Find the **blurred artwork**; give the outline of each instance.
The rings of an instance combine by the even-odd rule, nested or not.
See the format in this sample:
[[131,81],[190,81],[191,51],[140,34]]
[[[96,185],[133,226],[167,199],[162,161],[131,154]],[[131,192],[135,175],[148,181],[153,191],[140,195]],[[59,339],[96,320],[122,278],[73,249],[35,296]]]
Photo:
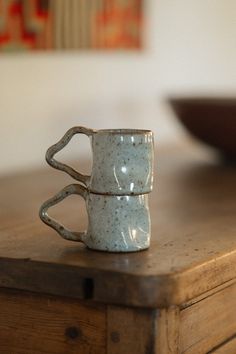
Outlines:
[[66,50],[89,49],[109,49],[120,50],[124,49],[131,50],[141,49],[142,43],[143,0],[0,0],[0,52],[43,50]]

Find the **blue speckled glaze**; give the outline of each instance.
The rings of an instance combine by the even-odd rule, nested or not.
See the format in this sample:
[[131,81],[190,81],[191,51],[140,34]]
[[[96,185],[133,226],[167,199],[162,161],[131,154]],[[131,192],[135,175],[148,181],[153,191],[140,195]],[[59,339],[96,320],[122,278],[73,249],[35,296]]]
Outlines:
[[153,182],[153,161],[154,157],[153,146],[153,135],[152,131],[142,130],[115,129],[117,130],[102,130],[96,131],[91,137],[91,142],[93,153],[93,161],[92,174],[88,184],[88,188],[91,192],[105,194],[107,193],[115,195],[127,195],[148,193],[152,190]]
[[[118,129],[96,130],[78,126],[69,129],[61,139],[47,150],[46,155],[46,159],[50,166],[67,173],[85,186],[93,193],[117,195],[142,194],[151,192],[153,185],[153,171],[154,149],[153,133],[149,130],[125,129]],[[64,148],[75,134],[84,134],[90,137],[93,155],[93,164],[90,176],[84,175],[65,164],[54,159],[55,154]]]
[[148,248],[150,244],[150,219],[148,203],[148,195],[146,194],[134,196],[117,196],[101,195],[89,193],[86,200],[89,222],[88,229],[83,237],[83,241],[89,248],[94,249],[113,252],[130,252],[142,250]]
[[[110,252],[131,252],[143,250],[148,248],[150,243],[150,219],[148,201],[148,194],[121,196],[103,195],[90,193],[86,188],[78,184],[72,184],[65,187],[53,197],[48,200],[41,206],[39,214],[42,221],[58,232],[60,236],[67,240],[71,240],[83,243],[92,249]],[[57,204],[72,194],[76,194],[83,197],[86,203],[89,222],[87,231],[72,232],[48,215],[48,209]]]
[[[148,203],[148,193],[153,189],[153,168],[154,152],[153,133],[148,130],[125,129],[95,130],[82,127],[73,127],[67,131],[60,141],[53,145],[47,150],[46,159],[50,166],[67,173],[81,184],[72,184],[64,188],[53,197],[42,204],[39,213],[41,220],[50,227],[56,230],[63,239],[82,242],[92,249],[113,252],[133,252],[147,249],[150,244],[150,219]],[[47,210],[72,194],[76,194],[82,196],[86,202],[89,222],[87,231],[72,232],[48,215]],[[91,176],[84,175],[65,164],[56,160],[53,156],[67,145],[75,134],[86,134],[91,140],[93,155],[93,163]]]

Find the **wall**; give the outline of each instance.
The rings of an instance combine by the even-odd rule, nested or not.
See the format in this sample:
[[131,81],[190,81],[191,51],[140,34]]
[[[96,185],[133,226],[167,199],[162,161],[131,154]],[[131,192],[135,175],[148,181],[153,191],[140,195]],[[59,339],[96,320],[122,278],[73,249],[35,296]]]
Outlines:
[[[1,167],[0,174],[5,174],[18,169],[44,165],[44,156],[46,148],[59,139],[68,128],[74,125],[84,125],[95,128],[110,127],[142,127],[154,130],[157,143],[168,142],[178,138],[183,134],[164,101],[165,97],[171,94],[191,94],[195,93],[219,95],[236,94],[235,64],[236,60],[236,0],[146,0],[146,49],[141,53],[93,53],[85,52],[79,53],[2,55],[0,59],[0,137]],[[80,150],[83,155],[88,152],[88,144]],[[70,156],[75,155],[76,148],[70,149]]]

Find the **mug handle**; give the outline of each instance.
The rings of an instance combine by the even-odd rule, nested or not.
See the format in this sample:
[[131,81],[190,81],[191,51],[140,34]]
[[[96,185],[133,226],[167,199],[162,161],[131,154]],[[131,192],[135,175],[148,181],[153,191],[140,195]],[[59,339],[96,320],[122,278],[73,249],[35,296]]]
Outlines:
[[61,237],[65,239],[74,241],[83,242],[86,235],[86,231],[84,232],[73,232],[69,230],[59,223],[54,219],[49,216],[47,212],[49,208],[57,204],[63,200],[67,197],[72,194],[76,194],[82,196],[85,201],[87,197],[88,192],[87,192],[86,188],[78,184],[71,184],[64,188],[53,197],[44,202],[41,207],[39,211],[39,215],[42,221],[50,227],[56,230]]
[[78,126],[80,127],[73,127],[67,131],[63,137],[55,144],[48,148],[47,152],[46,153],[46,160],[49,165],[56,169],[61,170],[67,173],[72,177],[82,183],[87,187],[90,179],[90,176],[84,175],[75,170],[71,167],[65,164],[54,159],[54,155],[65,147],[70,141],[72,137],[76,134],[84,134],[88,136],[89,137],[95,133],[96,132],[95,130]]

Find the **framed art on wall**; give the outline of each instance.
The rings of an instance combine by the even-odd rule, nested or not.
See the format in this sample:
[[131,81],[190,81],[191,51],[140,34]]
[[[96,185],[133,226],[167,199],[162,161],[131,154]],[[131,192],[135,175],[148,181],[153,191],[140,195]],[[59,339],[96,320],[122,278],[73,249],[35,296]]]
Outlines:
[[138,50],[142,48],[143,0],[0,0],[0,53],[7,52],[45,50],[80,50],[78,49]]

